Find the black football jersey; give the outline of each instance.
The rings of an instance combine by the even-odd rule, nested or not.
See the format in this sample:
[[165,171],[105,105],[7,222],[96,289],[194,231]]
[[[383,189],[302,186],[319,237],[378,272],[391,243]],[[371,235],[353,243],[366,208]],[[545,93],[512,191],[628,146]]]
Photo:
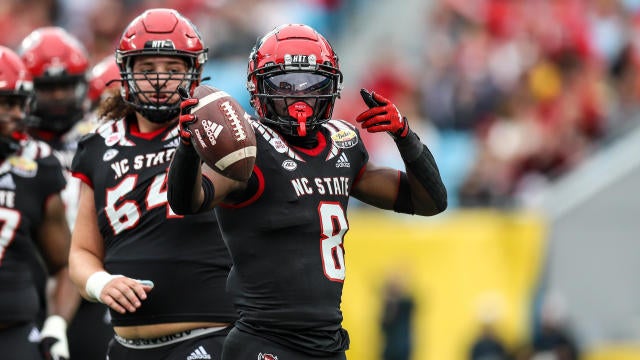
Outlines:
[[223,234],[231,253],[234,266],[229,276],[229,287],[241,316],[236,325],[245,331],[258,333],[274,341],[314,355],[324,355],[345,350],[348,346],[348,335],[341,326],[342,318],[340,307],[345,270],[343,240],[348,229],[347,212],[350,191],[368,160],[368,154],[355,127],[343,121],[333,120],[322,126],[318,134],[319,145],[316,149],[306,150],[290,147],[280,135],[258,122],[252,121],[257,141],[257,155],[254,175],[259,181],[258,192],[242,203],[219,206],[216,210]]
[[21,151],[0,162],[0,323],[35,321],[39,310],[38,289],[39,285],[33,270],[41,260],[36,240],[36,234],[43,221],[46,201],[52,195],[60,192],[66,186],[61,164],[51,153],[51,149],[44,143],[30,139],[21,142]]
[[124,326],[193,321],[232,322],[237,317],[225,289],[227,275],[231,265],[230,257],[220,235],[214,211],[191,216],[179,216],[174,213],[167,202],[167,170],[179,141],[177,125],[151,133],[139,134],[137,126],[124,119],[108,122],[98,127],[94,133],[81,140],[72,164],[72,173],[93,188],[100,232],[103,238],[105,251],[104,266],[109,273],[125,275],[132,278],[153,280],[155,286],[136,313],[120,314],[111,310],[113,326]]

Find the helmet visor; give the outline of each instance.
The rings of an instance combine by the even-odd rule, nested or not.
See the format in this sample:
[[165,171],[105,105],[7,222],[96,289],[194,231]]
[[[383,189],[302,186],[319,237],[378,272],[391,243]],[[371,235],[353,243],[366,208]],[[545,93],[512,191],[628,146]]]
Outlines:
[[270,76],[265,78],[263,83],[265,88],[265,93],[269,95],[291,95],[295,96],[304,95],[331,95],[333,91],[333,79],[322,74],[302,72],[291,72]]

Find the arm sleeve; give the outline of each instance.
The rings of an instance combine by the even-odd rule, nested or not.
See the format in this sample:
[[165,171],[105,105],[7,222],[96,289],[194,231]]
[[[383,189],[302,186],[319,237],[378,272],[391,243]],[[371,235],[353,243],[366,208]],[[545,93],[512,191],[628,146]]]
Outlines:
[[[195,189],[196,180],[199,175],[200,158],[193,147],[180,143],[174,155],[169,168],[167,199],[172,210],[177,214],[185,215],[194,213],[203,206],[199,204],[194,204],[194,192],[200,189]],[[213,184],[209,183],[211,186],[211,191],[213,191]]]
[[440,175],[438,167],[434,158],[427,146],[423,144],[418,136],[413,131],[409,130],[409,134],[404,138],[396,141],[398,148],[407,170],[407,172],[411,173],[430,194],[438,211],[443,211],[447,208],[448,202],[446,189]]

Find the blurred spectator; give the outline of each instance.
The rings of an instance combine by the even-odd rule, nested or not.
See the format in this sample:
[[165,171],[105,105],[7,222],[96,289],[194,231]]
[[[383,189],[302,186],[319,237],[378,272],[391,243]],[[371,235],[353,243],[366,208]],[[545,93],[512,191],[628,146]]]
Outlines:
[[480,330],[477,337],[470,346],[469,355],[469,360],[508,360],[509,358],[506,348],[503,341],[498,334],[497,330],[497,326],[502,317],[504,305],[504,298],[498,293],[489,292],[483,294],[478,299],[478,319],[480,326]]
[[544,296],[541,304],[538,318],[539,326],[535,330],[531,342],[520,347],[515,353],[514,360],[578,360],[581,358],[578,344],[571,333],[570,329],[567,305],[565,299],[557,293],[549,293]]
[[508,358],[507,352],[501,340],[496,334],[492,324],[483,324],[480,335],[474,342],[471,347],[469,360],[507,360]]
[[413,298],[407,291],[402,275],[390,277],[385,285],[384,292],[383,314],[381,322],[381,326],[383,337],[383,349],[382,360],[409,360],[411,355],[413,346],[412,323],[415,308],[415,304]]
[[0,4],[0,44],[16,50],[23,38],[37,28],[51,25],[55,23],[59,14],[60,7],[58,1],[54,0],[3,0]]
[[569,329],[568,315],[565,300],[557,294],[549,294],[543,301],[540,317],[540,329],[534,337],[532,349],[533,351],[532,360],[543,360],[547,359],[560,360],[579,360],[579,354],[578,346]]
[[105,57],[113,54],[115,48],[117,44],[116,40],[120,37],[125,27],[134,16],[138,12],[131,8],[126,7],[124,2],[120,1],[106,0],[97,0],[92,2],[92,6],[87,15],[88,24],[92,35],[91,39],[86,39],[89,51],[91,55],[91,63],[94,64],[100,61]]

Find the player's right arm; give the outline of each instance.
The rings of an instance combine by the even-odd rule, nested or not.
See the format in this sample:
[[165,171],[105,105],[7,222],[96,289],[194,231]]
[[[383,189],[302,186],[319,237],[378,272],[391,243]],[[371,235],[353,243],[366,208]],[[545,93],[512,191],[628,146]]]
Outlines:
[[109,274],[104,268],[103,262],[104,254],[104,242],[99,230],[97,213],[94,201],[94,190],[87,184],[83,182],[81,186],[78,214],[72,235],[69,257],[69,270],[71,278],[83,297],[91,301],[100,301],[119,313],[134,312],[141,306],[141,300],[146,299],[146,292],[151,291],[151,287],[142,285],[134,279],[119,275]]
[[178,215],[193,214],[210,210],[224,201],[228,194],[246,186],[246,182],[242,182],[228,178],[215,171],[205,164],[201,162],[199,156],[191,145],[180,143],[169,167],[167,199],[173,211]]

